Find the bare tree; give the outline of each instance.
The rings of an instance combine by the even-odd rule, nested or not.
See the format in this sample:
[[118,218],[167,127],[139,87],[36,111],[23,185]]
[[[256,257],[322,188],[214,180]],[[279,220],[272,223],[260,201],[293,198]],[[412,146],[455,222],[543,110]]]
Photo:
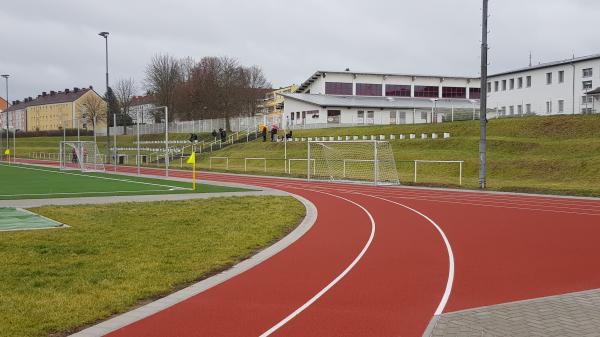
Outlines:
[[133,78],[126,79],[120,79],[117,83],[115,89],[115,95],[122,111],[122,113],[129,115],[129,112],[135,92],[135,82]]
[[[158,105],[166,106],[171,110],[173,110],[174,104],[175,93],[178,86],[182,81],[181,67],[178,60],[169,55],[159,55],[154,56],[146,68],[145,75],[146,75],[145,82],[146,89],[154,93],[156,97]],[[159,121],[162,115],[160,110],[156,110],[155,120]]]
[[106,104],[104,100],[95,95],[88,94],[83,100],[80,107],[81,116],[86,123],[86,124],[90,124],[93,126],[93,130],[95,131],[96,125],[102,122],[106,122]]

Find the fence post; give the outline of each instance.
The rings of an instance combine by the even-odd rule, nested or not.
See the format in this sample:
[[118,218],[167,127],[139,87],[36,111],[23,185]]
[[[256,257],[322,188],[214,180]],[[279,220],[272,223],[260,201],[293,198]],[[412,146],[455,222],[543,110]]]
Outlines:
[[417,181],[417,160],[415,160],[414,163],[414,183],[418,182]]
[[379,171],[378,162],[378,156],[377,141],[374,141],[374,159],[375,181],[375,185],[379,184],[378,183],[378,175]]

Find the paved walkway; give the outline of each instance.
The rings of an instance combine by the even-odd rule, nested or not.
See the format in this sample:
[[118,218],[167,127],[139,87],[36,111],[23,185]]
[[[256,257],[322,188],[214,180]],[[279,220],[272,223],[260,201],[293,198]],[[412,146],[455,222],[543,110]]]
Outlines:
[[424,337],[496,337],[503,336],[520,337],[531,336],[590,337],[595,336],[600,337],[600,289],[580,292],[497,305],[444,314],[435,318],[430,325],[430,329],[425,333]]
[[86,197],[78,198],[35,199],[17,200],[0,200],[0,207],[11,207],[24,208],[37,207],[51,205],[71,205],[94,204],[104,204],[128,202],[170,201],[213,198],[218,197],[243,196],[287,195],[289,194],[272,190],[264,190],[262,191],[234,192],[212,193],[182,194],[149,195],[129,196]]

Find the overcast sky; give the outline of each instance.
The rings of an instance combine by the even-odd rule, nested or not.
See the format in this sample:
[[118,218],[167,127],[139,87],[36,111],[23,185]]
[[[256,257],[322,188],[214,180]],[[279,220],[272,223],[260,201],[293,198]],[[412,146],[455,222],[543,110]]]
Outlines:
[[[481,0],[307,0],[299,1],[277,0],[101,0],[52,0],[0,0],[0,73],[10,73],[10,101],[36,95],[44,91],[92,85],[104,93],[104,40],[96,34],[101,31],[109,31],[109,62],[111,83],[120,78],[133,77],[142,92],[145,65],[155,53],[168,53],[177,57],[228,56],[237,58],[244,65],[259,64],[274,87],[303,82],[316,70],[343,70],[347,67],[356,71],[479,76],[480,15]],[[597,36],[600,0],[490,0],[490,72],[526,66],[531,50],[534,63],[600,53],[600,40]],[[0,95],[5,96],[5,87],[3,82],[0,86]]]

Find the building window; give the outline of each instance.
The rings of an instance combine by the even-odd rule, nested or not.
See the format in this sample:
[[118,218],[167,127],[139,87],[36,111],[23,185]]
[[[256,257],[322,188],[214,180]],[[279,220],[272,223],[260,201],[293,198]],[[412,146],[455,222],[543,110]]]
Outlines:
[[502,89],[504,92],[507,88],[507,82],[506,80],[502,80]]
[[311,111],[306,111],[306,115],[310,116],[311,119],[318,119],[319,117],[319,110],[309,110]]
[[496,81],[494,83],[494,90],[496,93],[499,89],[499,83],[500,82]]
[[531,104],[526,104],[526,113],[529,114],[531,113]]
[[334,82],[326,82],[325,85],[325,94],[334,95],[351,95],[353,94],[352,83]]
[[521,105],[517,105],[517,112],[519,115],[523,114],[523,106]]
[[523,87],[523,78],[521,77],[520,76],[517,80],[517,88],[520,89]]
[[327,110],[327,123],[339,124],[341,121],[341,110]]
[[439,87],[435,86],[414,86],[414,97],[431,97],[435,98],[439,97]]
[[481,88],[469,88],[469,98],[472,99],[480,99]]
[[564,100],[558,100],[558,113],[564,113]]
[[560,83],[564,83],[564,71],[559,71],[558,74],[558,82]]
[[546,104],[546,112],[547,114],[551,114],[552,112],[552,103],[551,101],[547,101]]
[[510,106],[509,109],[510,115],[514,115],[514,106]]
[[489,94],[492,90],[491,82],[488,82],[487,85],[487,91]]
[[532,78],[531,76],[527,76],[526,79],[526,87],[528,87],[528,88],[532,86]]
[[513,90],[515,86],[515,81],[514,79],[510,79],[509,82],[509,86],[510,90]]
[[587,77],[592,77],[593,75],[593,69],[591,68],[587,68],[582,70],[582,77],[586,78]]
[[547,85],[552,84],[552,73],[550,72],[551,73],[546,73],[546,83],[549,84]]
[[466,88],[462,87],[443,87],[442,90],[442,97],[445,98],[466,98]]
[[591,80],[589,81],[583,81],[582,84],[583,90],[592,89],[592,82]]
[[505,106],[501,108],[500,113],[502,116],[506,115],[506,108]]
[[404,97],[411,97],[411,86],[409,85],[395,85],[387,84],[385,88],[385,96]]
[[357,112],[357,123],[359,124],[363,124],[365,120],[364,119],[364,111],[360,110],[358,111]]
[[588,107],[589,108],[585,108],[585,107],[581,109],[582,113],[585,114],[593,113],[593,109]]
[[381,96],[382,94],[382,86],[383,85],[379,84],[378,84],[356,83],[356,95],[363,96]]
[[421,112],[421,119],[427,121],[428,119],[428,113],[426,112]]
[[374,124],[374,111],[367,111],[367,118],[366,123],[369,124]]
[[582,103],[584,104],[593,103],[593,96],[589,96],[585,95],[587,96],[582,96]]

